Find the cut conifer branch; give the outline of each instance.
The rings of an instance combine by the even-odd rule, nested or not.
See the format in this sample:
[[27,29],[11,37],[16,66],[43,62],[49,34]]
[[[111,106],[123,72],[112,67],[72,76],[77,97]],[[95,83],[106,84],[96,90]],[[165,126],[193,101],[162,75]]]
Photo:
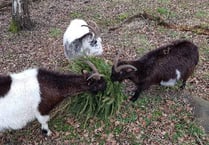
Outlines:
[[78,116],[85,116],[87,120],[92,117],[97,117],[102,119],[106,119],[111,116],[115,114],[118,110],[119,112],[122,103],[127,97],[124,93],[123,91],[124,89],[122,84],[118,83],[114,83],[110,80],[111,70],[111,65],[106,61],[100,58],[94,57],[84,57],[86,58],[78,59],[74,60],[69,66],[71,71],[74,71],[80,73],[81,69],[87,70],[91,70],[89,64],[84,63],[88,61],[89,61],[93,64],[94,64],[100,74],[103,74],[103,76],[107,83],[107,87],[105,91],[102,93],[95,94],[85,93],[71,98],[71,102],[69,105],[69,111],[72,112]]

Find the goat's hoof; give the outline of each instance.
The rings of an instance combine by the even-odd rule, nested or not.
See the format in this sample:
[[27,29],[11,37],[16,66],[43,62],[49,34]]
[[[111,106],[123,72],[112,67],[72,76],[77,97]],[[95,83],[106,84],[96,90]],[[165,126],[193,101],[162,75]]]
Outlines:
[[180,88],[182,91],[185,87],[185,85],[181,85]]
[[52,133],[49,129],[47,135],[47,136],[51,136]]
[[48,131],[46,129],[42,129],[42,133],[45,135],[47,135]]
[[50,136],[51,135],[51,131],[50,130],[42,129],[42,133],[47,136]]
[[182,90],[185,88],[186,84],[186,81],[185,83],[184,81],[180,87],[181,91]]
[[137,99],[137,97],[132,97],[131,96],[130,101],[135,102]]

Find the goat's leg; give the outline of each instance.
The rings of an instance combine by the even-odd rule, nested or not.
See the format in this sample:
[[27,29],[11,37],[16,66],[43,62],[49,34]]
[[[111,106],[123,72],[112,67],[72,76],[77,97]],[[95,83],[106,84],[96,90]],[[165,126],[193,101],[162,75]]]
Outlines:
[[180,85],[180,89],[184,89],[186,85],[187,78],[185,78],[182,82],[181,87]]
[[194,70],[194,66],[193,68],[189,68],[191,69],[187,71],[189,73],[185,74],[185,75],[182,80],[182,86],[181,84],[180,89],[184,89],[186,85],[187,79],[188,81],[189,75],[190,77],[192,73]]
[[44,115],[44,116],[39,113],[37,113],[36,117],[39,122],[41,125],[42,132],[48,136],[52,135],[51,134],[51,132],[49,128],[48,127],[48,123],[46,122],[48,122],[50,118],[49,115]]
[[183,81],[181,87],[180,85],[180,89],[184,89],[186,85],[186,81]]
[[142,83],[137,84],[137,90],[136,90],[134,95],[132,96],[130,100],[134,102],[139,98],[141,92],[144,90],[148,89],[150,85],[149,84],[145,82],[140,82]]

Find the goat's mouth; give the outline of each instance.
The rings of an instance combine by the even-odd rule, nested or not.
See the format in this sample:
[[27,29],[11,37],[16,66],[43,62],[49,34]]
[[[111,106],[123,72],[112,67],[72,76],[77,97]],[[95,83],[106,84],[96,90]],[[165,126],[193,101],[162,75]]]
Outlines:
[[106,89],[107,88],[100,88],[102,89],[97,90],[99,89],[95,90],[92,90],[92,94],[96,95],[97,94],[101,92],[102,93],[104,93]]
[[121,83],[123,80],[122,79],[118,79],[114,77],[111,76],[111,81],[113,82],[117,82]]
[[105,83],[103,84],[98,84],[97,86],[93,86],[91,90],[92,93],[95,94],[99,93],[100,92],[104,93],[107,87],[107,84]]

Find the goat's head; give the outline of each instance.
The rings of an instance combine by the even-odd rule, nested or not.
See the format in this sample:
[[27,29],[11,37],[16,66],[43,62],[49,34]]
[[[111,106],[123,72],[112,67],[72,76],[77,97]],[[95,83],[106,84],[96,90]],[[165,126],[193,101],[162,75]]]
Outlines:
[[103,52],[102,44],[102,40],[98,31],[98,26],[97,28],[97,32],[92,26],[88,25],[82,25],[82,27],[88,27],[90,30],[90,32],[86,34],[82,37],[82,42],[85,53],[87,53],[87,55],[101,55]]
[[86,61],[86,62],[90,67],[93,71],[93,73],[92,74],[88,73],[84,70],[82,70],[83,76],[84,74],[86,81],[87,79],[88,86],[90,86],[90,91],[93,93],[98,93],[100,90],[101,92],[105,91],[106,87],[106,82],[102,74],[100,74],[94,64],[89,61]]
[[118,81],[120,82],[126,79],[128,79],[132,77],[137,70],[137,68],[135,66],[131,65],[126,62],[122,61],[118,62],[119,56],[120,55],[117,55],[114,61],[114,63],[112,67],[111,80],[114,81]]

